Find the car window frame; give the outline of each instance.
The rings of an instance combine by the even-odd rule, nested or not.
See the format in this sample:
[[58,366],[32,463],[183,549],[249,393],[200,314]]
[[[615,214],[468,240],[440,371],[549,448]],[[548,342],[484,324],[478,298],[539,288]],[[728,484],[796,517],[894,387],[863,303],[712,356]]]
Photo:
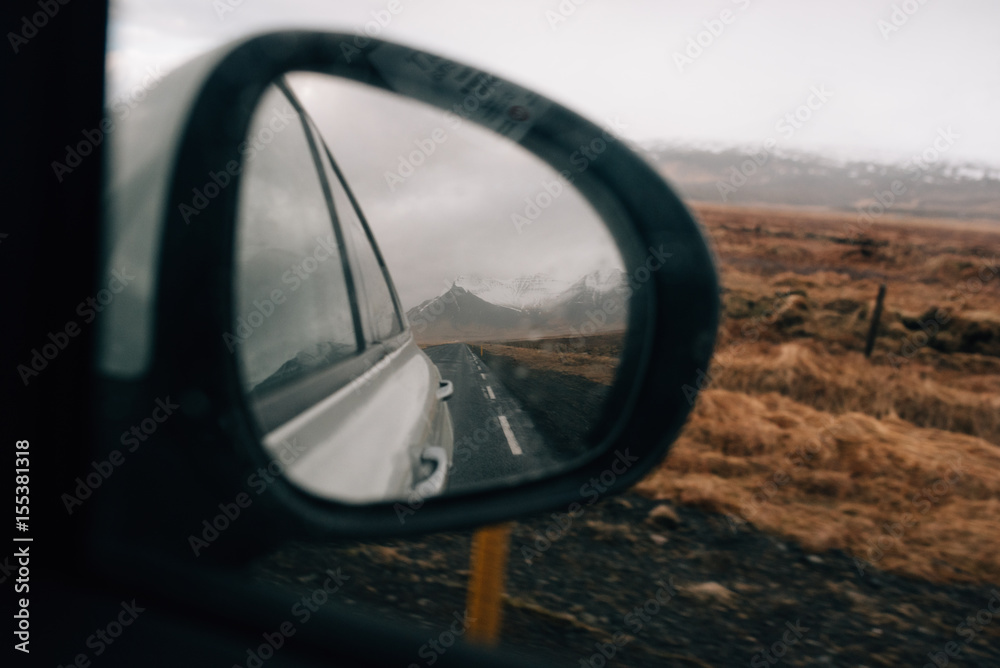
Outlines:
[[[323,147],[326,160],[337,179],[356,215],[369,248],[373,253],[378,264],[382,278],[387,286],[392,304],[397,327],[401,333],[408,328],[408,322],[404,316],[401,302],[390,273],[363,211],[337,162],[325,141],[318,127],[308,114],[304,114],[308,123],[315,133],[319,144]],[[353,254],[357,252],[353,239],[347,239],[349,260],[360,264]],[[373,332],[372,332],[372,342],[378,342]],[[357,267],[359,274],[361,269]]]
[[[341,285],[327,285],[334,291],[338,305],[346,302],[351,315],[343,327],[337,327],[336,337],[353,348],[338,359],[320,366],[316,369],[306,369],[287,378],[276,378],[280,368],[273,371],[266,377],[250,384],[247,355],[239,354],[242,380],[249,394],[264,395],[277,388],[294,383],[317,371],[357,356],[364,351],[363,335],[359,330],[359,312],[354,285],[354,277],[347,263],[347,254],[334,211],[330,206],[331,199],[322,174],[318,173],[317,162],[318,149],[305,121],[292,106],[295,117],[291,124],[298,125],[305,148],[312,160],[312,173],[315,179],[307,190],[297,190],[302,179],[294,186],[290,182],[283,184],[282,191],[294,191],[295,198],[308,198],[314,202],[318,199],[319,229],[324,229],[325,224],[336,240],[337,250],[335,256],[339,264],[330,279],[336,280],[336,274],[340,274]],[[241,192],[236,213],[236,233],[233,241],[236,257],[232,288],[234,304],[246,299],[241,295],[247,276],[244,272],[241,252],[244,242],[244,219],[254,216],[245,195]],[[288,105],[292,103],[283,87],[275,83],[267,88],[254,113],[254,118],[261,113],[261,104],[267,95],[273,95]],[[268,247],[280,250],[283,245],[273,237],[277,229],[269,222],[265,227]],[[289,220],[290,213],[269,203],[268,214],[283,222]],[[295,146],[293,153],[289,156],[293,162],[299,163],[302,155],[301,146]],[[296,357],[294,352],[290,358],[287,350],[282,356],[282,366]],[[308,175],[308,163],[304,163],[306,170],[304,180],[312,181]],[[247,157],[245,162],[249,163],[251,158]]]
[[[287,79],[283,76],[273,83],[289,102],[304,130],[314,169],[317,173],[339,249],[352,315],[357,351],[349,357],[276,387],[250,391],[247,397],[262,433],[267,433],[279,427],[327,397],[343,389],[373,369],[379,361],[404,345],[410,339],[411,331],[405,319],[401,315],[398,295],[370,229],[353,195],[322,137],[315,125],[288,84]],[[394,312],[401,331],[384,341],[371,341],[366,330],[365,320],[362,316],[360,285],[356,275],[359,270],[348,248],[348,239],[337,212],[333,196],[332,186],[322,163],[324,153],[356,212],[369,244],[377,259],[391,296]]]

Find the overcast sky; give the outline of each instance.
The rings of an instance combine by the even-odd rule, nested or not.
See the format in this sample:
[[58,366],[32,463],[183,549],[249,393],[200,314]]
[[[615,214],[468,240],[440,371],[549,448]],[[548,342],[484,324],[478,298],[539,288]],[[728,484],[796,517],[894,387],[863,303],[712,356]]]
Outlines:
[[[780,0],[585,0],[508,0],[484,3],[455,0],[399,0],[400,13],[385,12],[390,0],[113,0],[108,62],[110,101],[127,94],[152,66],[167,71],[195,55],[245,35],[290,27],[358,33],[378,15],[391,18],[377,36],[435,52],[495,73],[540,92],[606,126],[616,119],[619,134],[635,142],[657,141],[756,147],[775,137],[781,149],[812,151],[840,157],[904,160],[930,146],[940,129],[950,127],[959,138],[943,160],[1000,164],[1000,3],[995,0],[842,0],[833,3]],[[541,223],[517,233],[508,219],[524,197],[537,195],[545,168],[503,142],[471,129],[451,134],[447,146],[404,184],[390,192],[381,176],[413,141],[441,124],[439,115],[414,113],[361,96],[316,105],[331,88],[319,83],[299,90],[353,183],[391,266],[406,307],[442,292],[458,273],[477,273],[502,278],[541,271],[564,279],[616,263],[610,244],[581,200],[563,196]],[[781,119],[809,101],[814,107],[791,133]],[[345,117],[376,131],[337,133]],[[912,15],[892,9],[906,4]]]
[[[832,97],[782,147],[866,157],[906,158],[927,146],[939,126],[951,125],[962,136],[946,159],[1000,163],[1000,4],[994,0],[839,0],[835,2],[803,2],[799,0],[586,0],[577,7],[572,0],[507,0],[487,3],[462,0],[399,0],[401,8],[379,35],[465,61],[535,89],[597,121],[617,115],[629,125],[623,134],[631,139],[756,144],[775,134],[775,123],[806,101],[812,86],[826,86]],[[389,0],[246,0],[220,16],[219,6],[232,0],[113,0],[109,66],[112,97],[140,78],[146,66],[158,65],[166,69],[189,57],[242,35],[290,27],[355,32],[387,6]],[[726,10],[731,13],[719,36],[702,35],[703,53],[679,67],[676,57]],[[898,31],[892,22],[894,5],[919,8],[911,15],[897,15]],[[568,17],[560,13],[559,7],[576,7]]]
[[[438,109],[362,85],[319,74],[290,75],[291,85],[326,140],[371,226],[395,280],[406,309],[444,292],[459,275],[509,280],[536,274],[568,284],[591,272],[624,267],[612,239],[594,209],[569,185],[561,187],[555,171],[515,143],[468,122],[453,129]],[[406,180],[387,180],[386,173],[397,172],[400,158],[414,153],[414,139],[428,146],[435,130],[443,139]],[[546,206],[530,212],[525,198],[535,202],[546,192],[546,183],[554,197],[541,197]]]

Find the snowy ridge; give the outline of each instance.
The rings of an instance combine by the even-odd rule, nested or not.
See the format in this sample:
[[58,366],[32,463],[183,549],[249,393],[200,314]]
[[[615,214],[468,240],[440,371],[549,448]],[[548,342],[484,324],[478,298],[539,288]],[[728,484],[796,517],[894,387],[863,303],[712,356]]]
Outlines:
[[605,269],[586,274],[571,284],[540,274],[505,280],[472,276],[459,276],[444,293],[407,311],[406,316],[414,331],[414,335],[426,341],[485,340],[496,338],[536,338],[540,336],[571,335],[586,326],[590,333],[619,331],[625,327],[630,293],[626,274],[618,269]]
[[457,277],[453,283],[452,288],[460,288],[492,304],[522,311],[541,308],[556,298],[569,287],[568,283],[539,274],[509,280],[502,280],[471,275]]

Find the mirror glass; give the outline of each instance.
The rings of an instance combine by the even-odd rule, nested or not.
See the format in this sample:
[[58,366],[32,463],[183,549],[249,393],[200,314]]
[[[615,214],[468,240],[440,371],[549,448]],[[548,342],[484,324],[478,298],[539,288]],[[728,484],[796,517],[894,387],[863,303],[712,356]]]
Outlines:
[[[588,435],[603,412],[620,360],[635,280],[627,274],[615,242],[597,213],[572,185],[573,173],[558,173],[509,138],[467,121],[459,107],[449,113],[391,93],[325,75],[293,72],[271,87],[256,108],[244,149],[234,253],[232,329],[224,335],[269,454],[292,482],[314,495],[349,503],[400,501],[405,511],[429,497],[517,483],[558,473],[593,455]],[[471,83],[469,100],[503,94]],[[532,109],[511,103],[510,120],[523,121]],[[595,154],[580,155],[581,170]]]

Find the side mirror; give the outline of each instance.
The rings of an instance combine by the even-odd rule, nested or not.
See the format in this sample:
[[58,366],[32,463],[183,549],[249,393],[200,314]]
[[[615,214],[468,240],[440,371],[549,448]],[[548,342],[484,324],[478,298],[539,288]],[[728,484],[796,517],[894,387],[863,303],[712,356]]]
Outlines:
[[[535,93],[473,68],[406,47],[374,40],[361,50],[348,35],[290,31],[254,37],[200,58],[167,77],[121,134],[112,154],[107,209],[108,263],[136,267],[138,290],[109,305],[102,331],[99,367],[105,379],[105,421],[122,423],[154,397],[171,396],[182,406],[136,489],[163,492],[176,474],[197,480],[185,520],[210,515],[217,504],[245,493],[256,504],[253,525],[242,532],[244,546],[308,532],[383,536],[477,525],[552,508],[584,505],[627,488],[662,459],[686,419],[712,351],[718,322],[719,288],[714,262],[700,228],[660,175],[612,133]],[[455,202],[475,203],[475,215]]]

